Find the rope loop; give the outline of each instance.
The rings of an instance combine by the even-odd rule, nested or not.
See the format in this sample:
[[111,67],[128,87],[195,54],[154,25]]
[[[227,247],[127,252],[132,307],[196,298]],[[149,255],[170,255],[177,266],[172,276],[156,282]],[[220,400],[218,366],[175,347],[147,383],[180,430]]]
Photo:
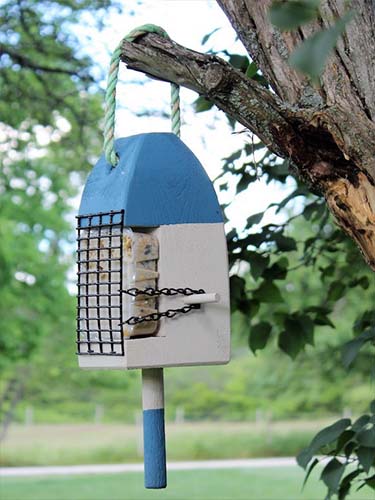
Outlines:
[[[169,40],[170,38],[166,31],[161,27],[151,24],[146,24],[132,30],[123,38],[118,46],[114,51],[111,58],[105,98],[105,113],[104,136],[104,143],[103,148],[107,162],[114,167],[118,164],[119,159],[114,147],[115,118],[116,104],[116,89],[118,78],[119,67],[123,41],[133,42],[139,37],[148,33],[155,33]],[[172,132],[180,137],[181,118],[180,120],[180,105],[179,86],[171,82],[171,124]]]

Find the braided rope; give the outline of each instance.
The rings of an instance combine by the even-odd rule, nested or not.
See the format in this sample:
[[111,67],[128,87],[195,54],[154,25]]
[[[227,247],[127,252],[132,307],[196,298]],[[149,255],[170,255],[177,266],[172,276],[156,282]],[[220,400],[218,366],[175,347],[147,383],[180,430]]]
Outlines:
[[181,120],[180,117],[180,89],[178,85],[171,83],[171,124],[173,133],[180,137]]
[[[148,33],[155,33],[165,38],[169,39],[168,35],[164,29],[158,26],[151,24],[147,24],[136,28],[126,35],[112,54],[109,71],[105,99],[105,113],[104,136],[104,143],[103,147],[106,159],[113,167],[117,165],[119,159],[114,147],[115,116],[116,106],[116,87],[118,80],[119,67],[123,41],[134,42],[138,37]],[[171,114],[172,132],[179,136],[181,123],[180,116],[180,107],[179,86],[171,82]]]

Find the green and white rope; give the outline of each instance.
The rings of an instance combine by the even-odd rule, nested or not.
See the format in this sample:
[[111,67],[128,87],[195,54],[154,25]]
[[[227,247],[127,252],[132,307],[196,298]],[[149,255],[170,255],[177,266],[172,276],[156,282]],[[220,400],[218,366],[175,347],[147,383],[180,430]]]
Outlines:
[[180,88],[177,84],[171,83],[171,129],[173,133],[180,137],[181,120],[180,113]]
[[[106,159],[113,167],[117,165],[119,159],[114,147],[115,118],[116,104],[116,89],[118,78],[119,67],[123,41],[134,42],[138,37],[148,33],[155,33],[165,38],[170,38],[164,29],[158,26],[151,24],[147,24],[136,28],[126,35],[112,54],[109,71],[105,99],[105,113],[104,136],[104,150]],[[179,86],[171,82],[171,120],[172,132],[179,136],[181,124],[180,115],[180,107]]]

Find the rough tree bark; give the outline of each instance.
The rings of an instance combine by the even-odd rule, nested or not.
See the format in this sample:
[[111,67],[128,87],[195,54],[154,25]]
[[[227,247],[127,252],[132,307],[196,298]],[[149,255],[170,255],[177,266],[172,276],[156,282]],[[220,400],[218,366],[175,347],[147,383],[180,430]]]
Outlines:
[[344,13],[345,0],[323,0],[320,11],[322,17],[292,33],[280,32],[268,21],[268,9],[272,0],[217,0],[252,59],[256,61],[273,90],[267,90],[218,57],[195,52],[154,34],[143,35],[134,42],[123,42],[122,59],[130,68],[160,79],[174,82],[191,89],[213,101],[216,105],[254,133],[275,153],[291,160],[294,172],[307,182],[312,189],[322,192],[336,221],[358,244],[368,264],[375,269],[375,0],[352,0],[351,4],[356,13],[329,59],[322,77],[320,87],[313,87],[308,79],[291,68],[286,61],[293,49],[314,32],[333,23],[336,18]]

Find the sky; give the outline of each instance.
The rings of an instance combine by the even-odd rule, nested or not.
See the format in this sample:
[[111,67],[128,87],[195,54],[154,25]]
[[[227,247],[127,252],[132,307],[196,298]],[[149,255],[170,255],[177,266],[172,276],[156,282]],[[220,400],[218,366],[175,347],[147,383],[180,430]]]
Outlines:
[[[131,0],[126,2],[122,0],[123,13],[112,12],[107,18],[105,29],[94,37],[95,42],[85,46],[87,51],[105,72],[109,65],[110,55],[125,35],[134,28],[143,24],[150,23],[163,27],[172,39],[189,48],[203,52],[210,50],[225,50],[246,55],[243,45],[236,39],[235,32],[215,0]],[[121,137],[148,132],[170,131],[170,121],[162,116],[169,112],[170,87],[168,83],[155,81],[139,73],[127,69],[121,63],[117,92],[116,137]],[[197,97],[195,93],[187,89],[181,89],[181,111],[182,119],[181,138],[199,159],[212,180],[220,173],[223,158],[242,147],[245,142],[251,143],[252,139],[250,132],[238,134],[233,134],[223,113],[216,109],[203,113],[195,113],[192,104]],[[267,186],[261,179],[245,192],[239,194],[226,213],[229,219],[228,228],[234,226],[240,229],[244,226],[249,215],[262,211],[270,204],[283,198],[287,194],[274,186]],[[217,191],[220,202],[226,203],[233,198],[234,192],[233,188],[226,193]],[[219,28],[203,47],[201,43],[203,36]],[[271,210],[265,222],[276,221]],[[146,111],[151,112],[153,116],[136,116]],[[244,130],[243,126],[237,125],[235,131],[240,132]],[[105,89],[105,80],[101,86]]]

